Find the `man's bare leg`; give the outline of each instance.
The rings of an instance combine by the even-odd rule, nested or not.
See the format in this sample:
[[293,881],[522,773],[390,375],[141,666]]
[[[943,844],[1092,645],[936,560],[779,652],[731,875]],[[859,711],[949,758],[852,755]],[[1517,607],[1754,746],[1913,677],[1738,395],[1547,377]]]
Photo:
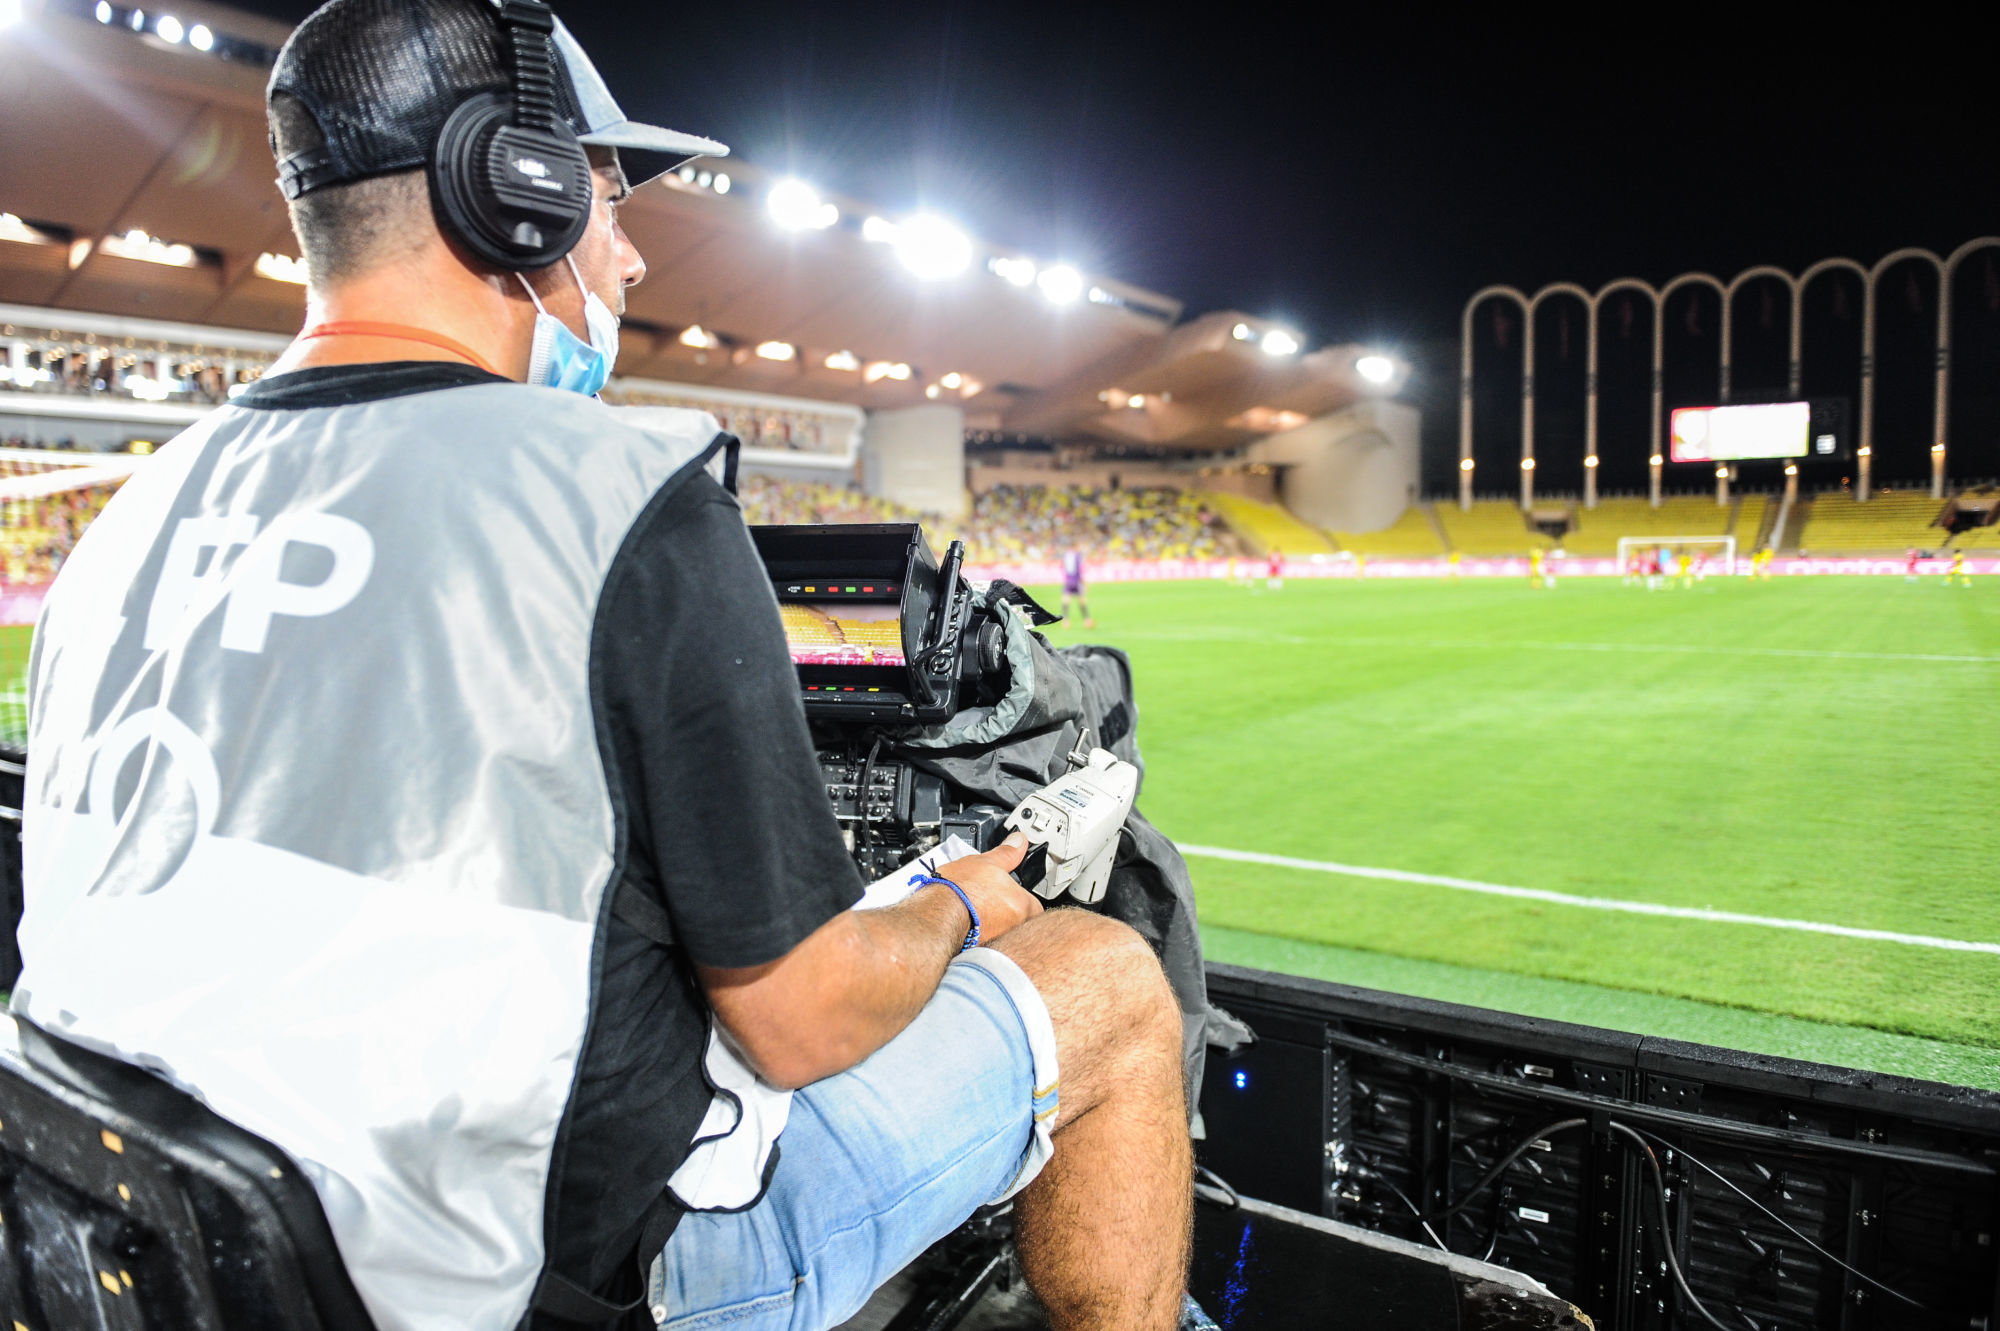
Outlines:
[[993,944],[1021,966],[1042,995],[1053,1020],[1061,1072],[1060,1109],[1053,1158],[1017,1201],[1017,1245],[1027,1281],[1048,1309],[1055,1331],[1168,1331],[1178,1323],[1188,1262],[1191,1198],[1191,1155],[1181,1057],[1181,1021],[1177,1002],[1148,944],[1129,927],[1087,911],[1058,909],[1027,922]]

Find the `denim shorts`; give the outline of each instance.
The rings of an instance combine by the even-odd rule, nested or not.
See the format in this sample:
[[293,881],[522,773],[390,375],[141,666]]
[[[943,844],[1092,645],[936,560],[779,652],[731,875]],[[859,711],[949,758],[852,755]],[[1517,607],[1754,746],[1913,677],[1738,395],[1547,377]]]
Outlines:
[[910,1026],[861,1064],[795,1094],[769,1191],[757,1204],[737,1214],[696,1213],[685,1216],[654,1267],[648,1294],[655,1321],[668,1328],[730,1328],[735,1331],[819,1331],[853,1317],[876,1289],[982,1205],[1006,1199],[1033,1179],[1050,1156],[1059,1100],[1054,1035],[1047,1009],[1022,970],[1006,956],[981,947],[950,964],[936,993]]

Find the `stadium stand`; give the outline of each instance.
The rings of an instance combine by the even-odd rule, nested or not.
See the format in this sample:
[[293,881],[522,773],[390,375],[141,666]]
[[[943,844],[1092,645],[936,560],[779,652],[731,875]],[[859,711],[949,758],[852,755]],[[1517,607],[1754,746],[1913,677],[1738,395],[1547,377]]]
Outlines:
[[971,515],[961,524],[941,523],[948,532],[955,526],[967,543],[968,558],[975,563],[1054,559],[1073,549],[1097,559],[1213,559],[1233,552],[1212,501],[1217,497],[1170,489],[1118,489],[997,485],[977,496]]
[[1933,549],[1943,546],[1948,538],[1946,531],[1934,524],[1941,510],[1941,502],[1922,489],[1898,491],[1884,489],[1865,504],[1857,503],[1849,491],[1828,492],[1816,495],[1797,544],[1802,552],[1818,555],[1834,554],[1899,553],[1912,548]]
[[1275,547],[1289,557],[1336,553],[1339,548],[1326,533],[1305,523],[1279,504],[1263,502],[1224,492],[1203,492],[1200,499],[1214,507],[1249,553],[1262,556]]
[[1341,548],[1367,557],[1417,558],[1438,556],[1445,553],[1444,544],[1433,522],[1429,504],[1411,503],[1391,526],[1377,531],[1362,533],[1338,532],[1333,535]]
[[4,541],[0,541],[0,573],[8,584],[42,582],[53,578],[89,523],[97,516],[116,489],[114,485],[98,485],[30,499],[8,500],[4,502]]
[[965,540],[971,563],[1055,560],[1072,549],[1094,559],[1214,559],[1233,553],[1233,541],[1205,497],[1169,489],[1108,490],[1085,487],[996,486],[977,497],[971,513],[962,520],[941,519],[847,488],[753,476],[742,478],[739,498],[750,523],[924,522],[937,544],[955,537]]
[[275,356],[267,352],[220,351],[193,345],[159,341],[137,349],[114,348],[101,342],[92,334],[47,330],[52,335],[12,336],[13,324],[0,331],[0,394],[29,396],[40,395],[113,397],[126,400],[211,405],[222,403],[260,376]]
[[1738,556],[1746,557],[1758,548],[1758,542],[1771,506],[1768,496],[1761,494],[1745,494],[1738,499],[1735,521],[1730,533],[1736,538]]
[[738,498],[747,522],[753,525],[784,524],[865,523],[928,521],[925,516],[887,500],[866,495],[855,489],[824,484],[783,481],[760,475],[745,475],[739,480]]
[[[1515,501],[1506,499],[1474,500],[1470,508],[1463,510],[1454,505],[1442,504],[1436,510],[1453,550],[1471,556],[1499,556],[1524,554],[1532,549],[1552,549],[1555,543],[1551,538],[1528,527],[1524,513]],[[1611,547],[1615,551],[1615,535]]]
[[[1666,496],[1656,510],[1644,497],[1603,498],[1595,509],[1577,508],[1573,515],[1574,527],[1561,544],[1570,555],[1615,556],[1620,537],[1737,536],[1740,553],[1748,554],[1742,532],[1731,532],[1735,508],[1717,504],[1712,495]],[[1761,523],[1762,497],[1758,496],[1757,520]]]

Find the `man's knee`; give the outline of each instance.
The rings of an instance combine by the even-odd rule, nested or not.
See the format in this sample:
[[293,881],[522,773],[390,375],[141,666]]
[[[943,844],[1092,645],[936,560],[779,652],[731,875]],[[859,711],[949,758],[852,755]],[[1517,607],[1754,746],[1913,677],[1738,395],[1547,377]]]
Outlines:
[[1168,1050],[1178,1067],[1181,1029],[1178,1004],[1152,947],[1129,925],[1088,911],[1069,909],[1051,911],[1004,936],[995,946],[1021,966],[1042,997],[1056,1030],[1066,1084],[1074,1059],[1141,1056]]

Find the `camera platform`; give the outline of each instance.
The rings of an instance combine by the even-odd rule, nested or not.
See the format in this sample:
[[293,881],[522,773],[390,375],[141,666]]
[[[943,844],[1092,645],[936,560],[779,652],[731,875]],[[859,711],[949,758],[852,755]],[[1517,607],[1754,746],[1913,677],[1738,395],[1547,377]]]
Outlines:
[[[1589,1319],[1533,1280],[1496,1266],[1424,1247],[1280,1206],[1244,1199],[1232,1205],[1197,1205],[1190,1291],[1217,1325],[1229,1331],[1326,1331],[1338,1327],[1402,1328],[1406,1331],[1587,1331]],[[1005,1240],[975,1223],[947,1239],[884,1288],[838,1331],[1042,1331],[1049,1322],[1021,1278]]]

